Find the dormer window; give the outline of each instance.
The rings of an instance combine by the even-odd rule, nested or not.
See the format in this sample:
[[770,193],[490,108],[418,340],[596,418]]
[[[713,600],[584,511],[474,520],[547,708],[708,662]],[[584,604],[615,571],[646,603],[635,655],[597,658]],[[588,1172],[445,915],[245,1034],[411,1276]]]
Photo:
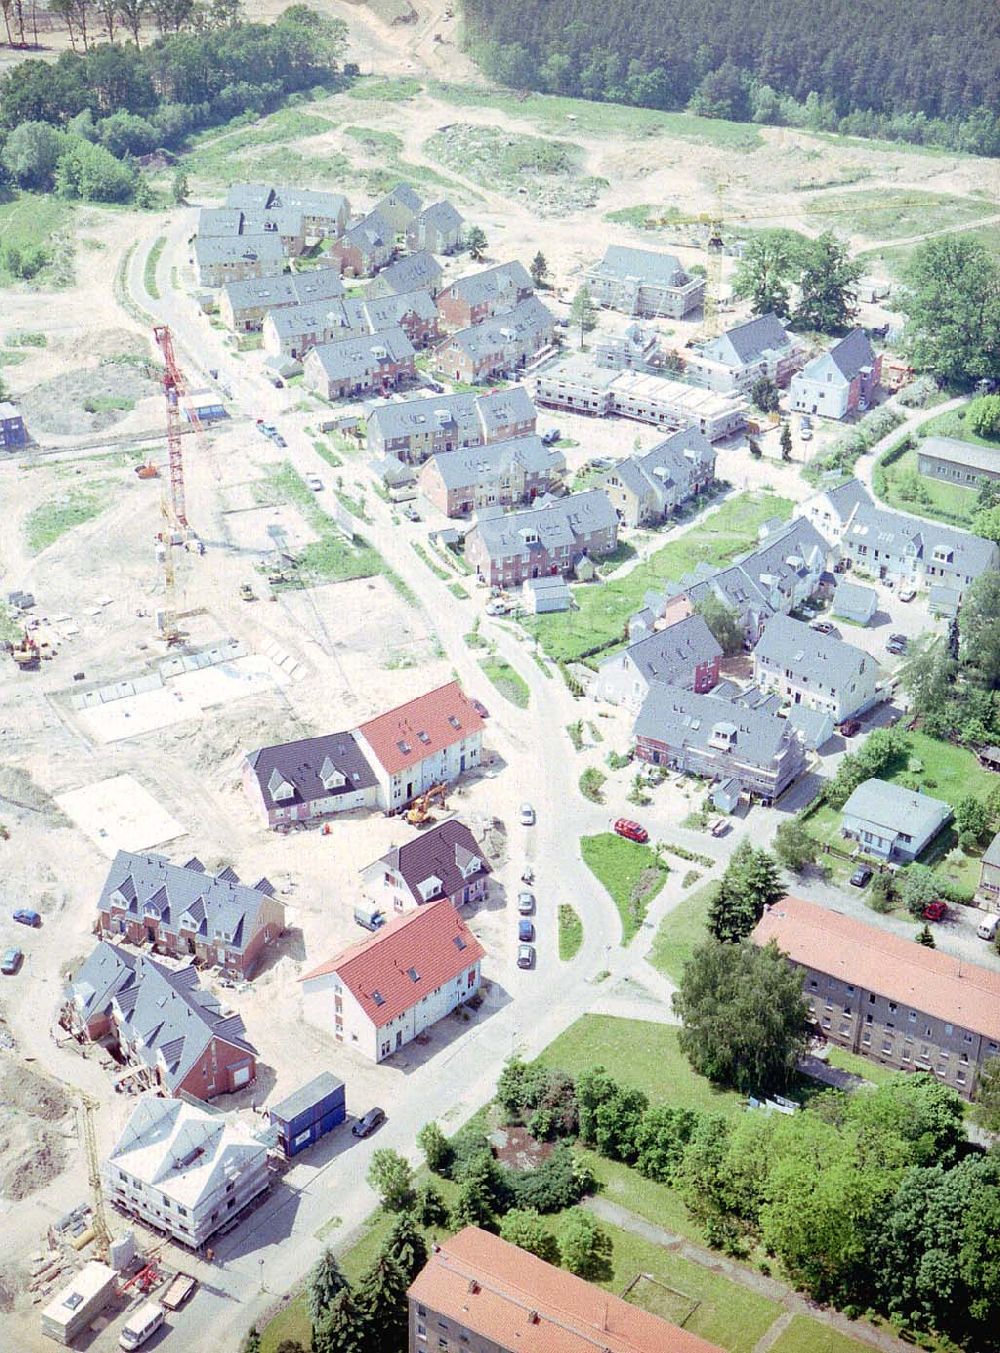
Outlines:
[[429,745],[431,740],[429,735],[426,731],[422,730],[418,732],[418,739],[425,745]]
[[417,890],[422,900],[426,902],[436,896],[441,892],[443,887],[442,880],[433,875],[417,883]]
[[461,728],[461,723],[455,714],[448,715],[448,722],[451,727],[457,731]]
[[463,878],[468,878],[478,872],[482,868],[481,860],[477,857],[473,856],[467,863],[462,872]]
[[328,755],[324,760],[319,773],[319,777],[324,787],[328,791],[343,787],[346,783],[346,778],[336,767]]
[[399,740],[396,745],[399,751],[404,755],[410,755],[412,751],[411,745],[405,740]]
[[275,769],[271,774],[268,781],[268,790],[273,801],[282,802],[294,797],[295,791],[294,786]]
[[372,991],[372,1001],[378,1008],[385,1004],[385,998],[378,990]]

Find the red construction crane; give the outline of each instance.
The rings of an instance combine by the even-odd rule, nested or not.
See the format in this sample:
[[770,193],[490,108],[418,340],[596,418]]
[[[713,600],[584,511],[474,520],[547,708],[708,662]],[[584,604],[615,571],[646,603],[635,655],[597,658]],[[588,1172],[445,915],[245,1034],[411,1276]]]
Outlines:
[[175,526],[187,527],[179,403],[185,392],[184,381],[175,358],[171,332],[167,325],[154,326],[154,338],[161,351],[164,361],[163,387],[166,398],[168,458],[169,464],[170,501]]

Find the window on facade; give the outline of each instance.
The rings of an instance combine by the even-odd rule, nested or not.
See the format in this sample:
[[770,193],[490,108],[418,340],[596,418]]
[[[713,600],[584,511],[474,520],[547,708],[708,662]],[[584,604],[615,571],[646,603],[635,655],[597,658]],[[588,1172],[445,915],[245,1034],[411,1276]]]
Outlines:
[[886,1054],[891,1053],[892,1049],[892,1043],[888,1040],[884,1040],[882,1044],[882,1052]]
[[890,1012],[894,1013],[897,1009],[897,1003],[890,1001],[888,1004],[888,1008]]

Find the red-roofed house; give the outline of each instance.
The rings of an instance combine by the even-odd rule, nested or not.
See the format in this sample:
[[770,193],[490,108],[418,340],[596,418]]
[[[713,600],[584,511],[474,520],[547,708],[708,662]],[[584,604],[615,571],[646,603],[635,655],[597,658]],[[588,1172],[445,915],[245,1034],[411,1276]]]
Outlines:
[[470,1226],[434,1247],[426,1264],[409,1288],[409,1351],[415,1353],[431,1349],[461,1349],[473,1353],[722,1353],[720,1347],[589,1283],[480,1228]]
[[391,921],[370,938],[362,941],[302,977],[305,1017],[375,1061],[383,1060],[472,996],[479,988],[484,950],[446,897]]
[[447,783],[480,764],[484,722],[457,682],[453,681],[408,702],[363,724],[356,730],[355,737],[375,773],[378,783],[378,803],[388,813],[397,812],[416,796],[439,783]]

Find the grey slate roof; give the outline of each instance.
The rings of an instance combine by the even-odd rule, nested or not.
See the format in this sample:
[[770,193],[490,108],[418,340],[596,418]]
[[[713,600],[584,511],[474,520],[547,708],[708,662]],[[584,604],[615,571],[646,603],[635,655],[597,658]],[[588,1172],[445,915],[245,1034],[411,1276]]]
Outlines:
[[70,983],[70,994],[84,1021],[111,1010],[114,1002],[120,1010],[127,1040],[132,1045],[137,1035],[143,1040],[134,1051],[147,1066],[156,1068],[160,1051],[166,1063],[166,1083],[170,1091],[177,1088],[214,1038],[220,1038],[255,1057],[256,1049],[249,1041],[240,1015],[223,1015],[217,997],[199,987],[197,970],[191,965],[174,971],[141,953],[132,953],[101,940]]
[[872,346],[864,330],[856,328],[831,349],[829,355],[838,369],[845,378],[850,381],[864,368],[874,367],[875,356]]
[[925,565],[934,563],[934,552],[939,549],[951,552],[952,558],[944,562],[955,574],[975,578],[997,564],[998,548],[993,542],[933,521],[913,518],[876,506],[867,495],[853,513],[844,534],[844,540],[867,543],[871,547],[899,557],[908,556],[921,560]]
[[512,464],[519,463],[527,473],[540,474],[562,469],[566,461],[560,452],[546,448],[536,434],[520,438],[506,440],[472,448],[463,448],[449,452],[440,453],[430,458],[440,473],[443,482],[448,489],[458,489],[484,482],[508,470]]
[[551,312],[533,295],[521,301],[510,311],[457,331],[446,341],[447,345],[455,344],[472,359],[501,351],[510,344],[529,339],[537,346],[542,346],[544,340],[553,330],[554,320]]
[[320,301],[284,306],[268,311],[268,318],[276,334],[281,338],[291,338],[308,333],[319,333],[334,327],[343,328],[347,334],[354,328],[349,322],[344,301],[338,297],[330,301]]
[[703,350],[705,354],[728,365],[747,366],[759,361],[768,352],[777,352],[789,346],[790,338],[777,316],[772,312],[727,329],[720,337],[704,346]]
[[274,198],[274,190],[270,185],[243,183],[231,185],[228,190],[226,200],[227,207],[238,208],[242,210],[262,210],[270,206]]
[[822,537],[813,525],[804,518],[793,518],[790,522],[778,524],[755,549],[740,557],[735,561],[755,584],[763,588],[788,584],[792,578],[800,576],[809,571],[809,566],[825,558],[827,547]]
[[490,558],[494,560],[529,551],[534,547],[525,540],[527,535],[534,534],[543,548],[551,553],[560,545],[574,547],[580,535],[587,535],[600,530],[615,530],[617,523],[616,513],[602,490],[594,489],[587,492],[572,494],[557,500],[540,499],[535,506],[526,510],[478,520],[474,528],[479,534]]
[[243,226],[243,211],[236,208],[224,207],[222,208],[203,208],[199,211],[197,231],[199,237],[224,236],[233,236],[241,233]]
[[747,708],[709,694],[698,694],[657,682],[651,685],[635,722],[634,733],[636,737],[649,738],[678,749],[686,747],[707,751],[715,728],[721,725],[729,729],[736,728],[736,746],[733,755],[738,762],[766,769],[782,749],[791,731],[786,721],[769,712]]
[[268,1116],[288,1124],[326,1097],[344,1087],[344,1082],[329,1072],[324,1071],[275,1105],[268,1108]]
[[873,598],[877,601],[877,595],[873,588],[849,582],[842,579],[836,584],[831,610],[833,615],[867,611]]
[[197,860],[191,865],[176,865],[155,853],[136,853],[120,850],[113,860],[98,902],[98,910],[110,909],[113,895],[118,893],[126,900],[129,915],[141,920],[148,903],[156,906],[163,929],[174,934],[179,933],[182,916],[190,913],[196,921],[196,933],[210,939],[218,932],[234,935],[229,948],[242,951],[257,932],[260,906],[270,892],[246,885],[230,869],[213,878]]
[[640,498],[652,492],[663,501],[665,497],[664,490],[669,485],[678,485],[685,490],[680,496],[686,496],[686,487],[694,470],[714,472],[716,457],[714,449],[697,428],[691,427],[675,432],[645,453],[633,455],[618,463],[602,477],[616,476],[628,488]]
[[334,192],[286,186],[276,186],[270,206],[294,210],[306,215],[317,216],[327,216],[334,219],[347,211],[348,203],[344,195]]
[[877,665],[869,654],[833,635],[825,635],[811,629],[809,625],[779,612],[768,619],[754,652],[755,659],[768,660],[775,668],[791,670],[794,680],[807,682],[811,686],[821,686],[827,690],[840,691],[859,675]]
[[342,237],[343,244],[358,246],[363,251],[382,245],[391,245],[395,235],[393,228],[378,211],[374,209],[359,222],[349,228]]
[[858,478],[853,478],[833,489],[825,490],[826,495],[832,506],[837,512],[842,521],[846,521],[858,506],[872,504],[872,500],[863,483]]
[[[375,774],[356,741],[352,732],[344,731],[258,749],[248,755],[247,760],[256,777],[267,809],[290,807],[373,787],[377,782]],[[347,780],[343,787],[326,788],[321,777],[326,760]],[[275,800],[270,789],[275,772],[281,780],[292,785],[295,794],[290,798]]]
[[195,256],[199,265],[204,265],[247,260],[282,261],[284,256],[280,235],[275,231],[253,234],[230,236],[199,236],[194,243]]
[[638,279],[645,283],[669,286],[683,285],[688,279],[681,264],[675,256],[659,252],[611,244],[606,250],[603,259],[593,270],[598,274],[623,280]]
[[383,269],[367,284],[366,295],[383,295],[388,291],[394,293],[412,292],[419,290],[433,291],[439,285],[443,270],[429,251],[420,251],[395,262]]
[[536,417],[536,410],[527,390],[519,385],[485,394],[469,393],[423,397],[390,402],[376,406],[368,416],[369,426],[374,422],[383,439],[388,440],[427,433],[433,426],[453,427],[456,440],[471,440],[484,436],[488,438],[499,429],[514,423],[530,421]]
[[456,279],[450,283],[443,294],[451,294],[473,306],[508,295],[514,296],[520,291],[533,291],[531,278],[524,266],[518,260],[509,263],[499,264]]
[[422,199],[409,184],[401,182],[389,191],[376,206],[377,211],[382,205],[390,206],[394,204],[402,205],[415,214],[421,211],[423,204]]
[[842,815],[855,817],[892,832],[908,834],[917,842],[927,839],[952,816],[950,805],[943,801],[890,782],[873,778],[865,781],[854,790],[842,809]]
[[270,278],[259,278],[234,281],[226,284],[223,290],[234,312],[256,307],[276,308],[304,304],[313,304],[336,299],[344,295],[344,285],[339,268],[327,268]]
[[427,290],[418,289],[406,292],[397,292],[391,295],[372,298],[349,298],[344,301],[344,312],[351,327],[363,331],[375,333],[399,326],[404,317],[411,315],[429,323],[437,319],[437,309],[431,296]]
[[[693,667],[722,656],[723,650],[715,639],[703,617],[695,613],[630,645],[625,652],[648,683],[657,682],[673,685],[677,681],[687,678]],[[613,662],[617,660],[613,657],[606,661]]]
[[918,454],[930,456],[973,470],[989,471],[995,474],[1000,474],[1000,453],[997,449],[973,444],[956,438],[933,436],[929,436],[918,443]]
[[993,837],[989,845],[982,856],[982,863],[996,867],[1000,867],[1000,830]]
[[328,377],[334,380],[365,376],[377,370],[386,362],[399,363],[415,356],[414,349],[403,331],[397,327],[371,335],[359,335],[316,346],[311,351],[306,361],[316,361]]
[[[482,848],[468,827],[458,819],[449,819],[421,833],[403,845],[390,850],[376,862],[399,872],[415,900],[421,905],[437,898],[456,894],[468,883],[492,872]],[[442,889],[426,899],[419,893],[418,886],[432,876],[441,880]],[[479,870],[467,879],[462,877],[461,868],[468,865],[473,856],[480,860]]]
[[419,221],[443,233],[447,233],[461,228],[464,219],[450,201],[445,199],[428,206],[419,213]]
[[803,704],[791,704],[786,711],[787,721],[802,734],[807,747],[817,749],[824,744],[819,740],[822,733],[828,734],[824,741],[829,740],[833,726],[832,716],[822,711],[813,709]]

